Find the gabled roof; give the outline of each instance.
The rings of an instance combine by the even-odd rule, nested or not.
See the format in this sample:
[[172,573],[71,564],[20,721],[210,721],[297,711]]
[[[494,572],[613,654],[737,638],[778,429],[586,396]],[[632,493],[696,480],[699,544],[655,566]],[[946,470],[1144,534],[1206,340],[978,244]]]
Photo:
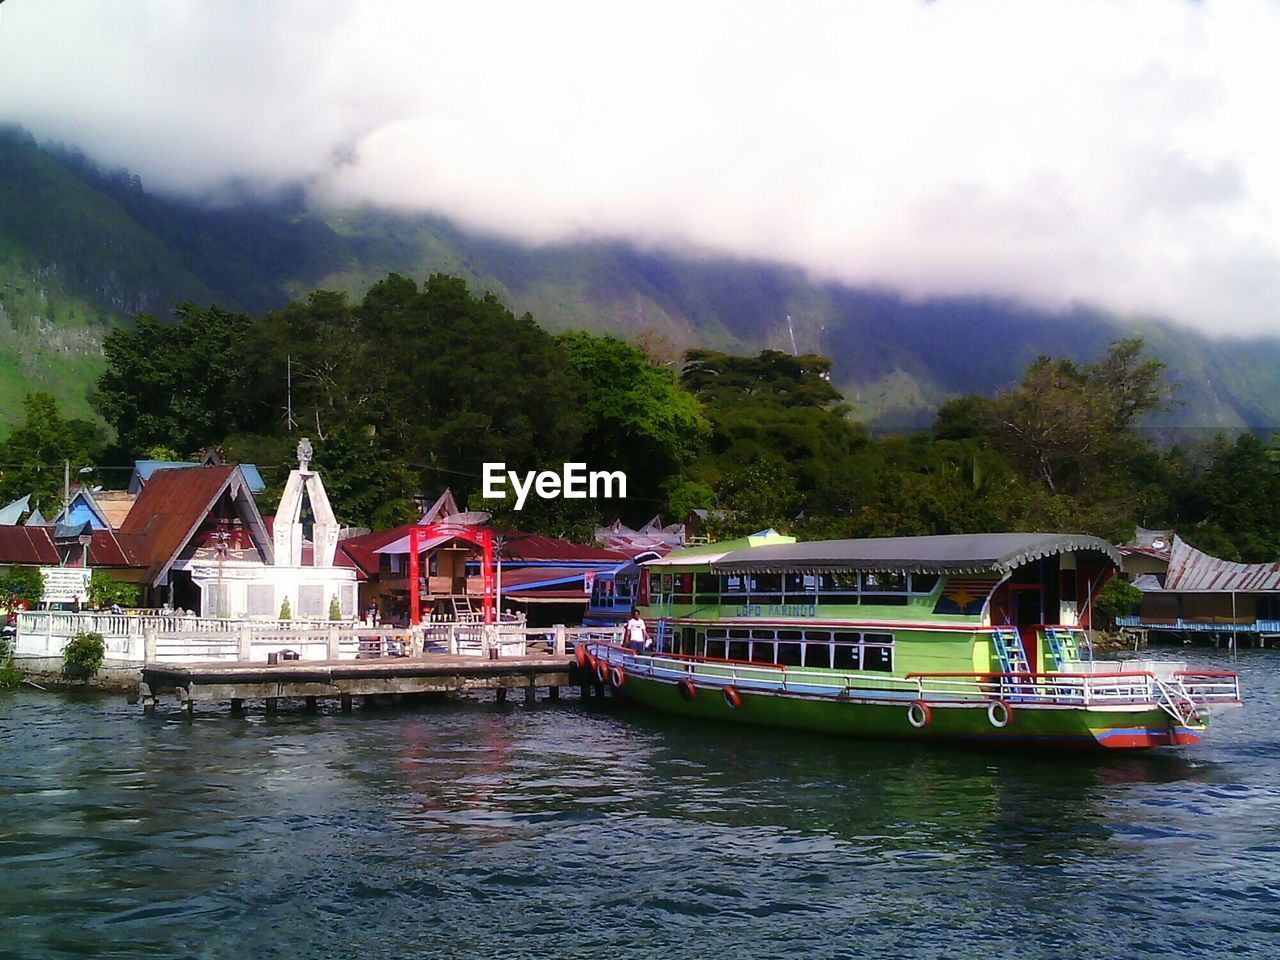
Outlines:
[[159,469],[153,472],[120,529],[120,534],[140,539],[151,584],[159,582],[206,518],[224,492],[230,491],[246,512],[245,523],[270,563],[272,558],[270,538],[239,466],[228,465]]
[[[1118,567],[1121,560],[1114,547],[1103,539],[1082,535],[1023,533],[988,533],[978,534],[820,541],[752,547],[727,553],[711,562],[713,569],[725,571],[765,571],[800,570],[816,571],[859,570],[884,572],[895,571],[913,571],[933,573],[995,573],[1004,575],[1016,568],[1042,558],[1079,551],[1098,553]],[[665,558],[670,563],[676,553]]]

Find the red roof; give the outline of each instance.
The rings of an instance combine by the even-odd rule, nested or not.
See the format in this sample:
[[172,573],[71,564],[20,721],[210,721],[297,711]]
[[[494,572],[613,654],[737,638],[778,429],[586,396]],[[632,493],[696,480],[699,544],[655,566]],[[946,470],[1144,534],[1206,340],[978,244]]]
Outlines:
[[552,562],[568,564],[581,563],[623,563],[631,558],[628,554],[595,546],[585,546],[546,536],[516,531],[501,531],[500,535],[506,539],[501,551],[504,561],[522,562]]
[[0,526],[0,563],[13,564],[55,566],[60,563],[60,557],[54,543],[51,528],[40,526]]
[[142,490],[118,532],[134,541],[140,556],[150,569],[150,578],[154,581],[168,568],[238,473],[238,467],[232,463],[223,465],[162,469],[154,472]]
[[[0,563],[42,566],[57,566],[62,562],[55,538],[55,528],[47,526],[0,526]],[[142,567],[147,565],[136,550],[139,544],[136,538],[118,538],[110,529],[92,530],[92,538],[88,546],[88,566],[93,567]]]

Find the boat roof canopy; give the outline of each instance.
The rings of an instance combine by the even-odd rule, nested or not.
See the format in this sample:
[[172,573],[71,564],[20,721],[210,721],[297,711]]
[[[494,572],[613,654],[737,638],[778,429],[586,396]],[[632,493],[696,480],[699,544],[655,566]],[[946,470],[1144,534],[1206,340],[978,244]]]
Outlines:
[[1108,541],[1087,535],[1027,533],[987,533],[978,534],[816,541],[755,546],[717,554],[688,555],[668,554],[663,566],[699,566],[707,563],[713,570],[725,572],[780,572],[800,570],[818,572],[849,570],[966,574],[997,573],[1004,575],[1031,562],[1056,555],[1079,552],[1096,554],[1118,567],[1121,557]]

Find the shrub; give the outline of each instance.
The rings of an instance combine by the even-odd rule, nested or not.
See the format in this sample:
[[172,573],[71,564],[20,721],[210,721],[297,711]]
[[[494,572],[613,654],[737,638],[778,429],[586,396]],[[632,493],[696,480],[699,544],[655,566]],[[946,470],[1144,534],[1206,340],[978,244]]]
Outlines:
[[0,665],[0,689],[8,689],[16,687],[22,683],[23,675],[21,671],[16,667],[11,659]]
[[1143,592],[1124,580],[1112,579],[1100,589],[1094,601],[1094,607],[1113,623],[1117,617],[1130,615],[1143,600]]
[[329,607],[329,615],[328,617],[330,621],[338,621],[342,619],[340,603],[336,594],[331,597],[331,601]]
[[21,601],[28,606],[32,606],[42,601],[44,593],[44,576],[38,568],[25,566],[18,564],[10,568],[0,579],[0,605],[12,606],[15,601]]
[[101,666],[105,657],[105,640],[100,633],[82,631],[73,636],[63,648],[64,673],[70,676],[86,678],[95,674]]
[[291,606],[289,598],[286,596],[283,600],[280,610],[278,619],[282,621],[292,620],[292,615]]

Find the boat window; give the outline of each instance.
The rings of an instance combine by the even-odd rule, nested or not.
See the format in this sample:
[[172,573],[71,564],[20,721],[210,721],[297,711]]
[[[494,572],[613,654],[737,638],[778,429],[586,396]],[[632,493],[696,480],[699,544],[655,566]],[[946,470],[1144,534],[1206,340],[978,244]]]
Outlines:
[[746,578],[738,574],[728,574],[724,578],[722,593],[727,594],[745,594],[747,590]]
[[856,644],[860,642],[862,638],[860,633],[840,632],[836,632],[834,635],[835,642],[839,643]]
[[835,669],[852,670],[860,669],[859,647],[853,644],[837,643],[834,647],[834,664]]
[[754,662],[775,663],[775,646],[773,642],[753,641],[751,648],[751,654],[750,659]]
[[859,602],[858,595],[858,573],[850,571],[844,572],[818,574],[816,602],[820,604],[855,604]]
[[869,572],[863,575],[862,588],[862,599],[864,603],[883,605],[904,605],[907,601],[907,574],[892,572]]
[[879,671],[888,672],[892,671],[892,647],[867,646],[862,649],[863,660],[862,669],[870,671]]
[[775,631],[770,629],[753,629],[751,632],[751,638],[758,640],[772,640],[775,636]]
[[818,642],[829,642],[831,638],[829,631],[820,631],[810,630],[805,632],[804,636],[806,640]]
[[786,596],[796,600],[807,599],[811,600],[817,591],[818,580],[815,574],[789,573],[783,576],[783,586]]
[[831,648],[829,644],[819,643],[806,643],[804,653],[804,666],[816,668],[829,668],[831,664]]
[[798,640],[802,639],[802,632],[798,630],[777,630],[777,636],[779,640]]
[[798,666],[802,664],[802,649],[800,643],[779,643],[777,651],[777,663],[792,666]]
[[696,643],[696,648],[694,652],[696,656],[708,656],[706,634],[699,634]]
[[711,658],[724,659],[726,656],[726,643],[723,639],[717,640],[708,639],[706,646],[706,656]]
[[688,655],[695,654],[696,633],[693,627],[683,628],[680,648],[677,652]]
[[697,573],[694,579],[694,585],[695,595],[694,602],[700,605],[708,604],[713,605],[719,603],[720,593],[720,578],[718,574],[704,573]]
[[932,594],[940,577],[936,574],[913,573],[911,576],[911,592],[915,594],[920,594],[927,595]]
[[728,645],[728,659],[732,660],[745,661],[750,660],[749,651],[749,644],[744,641],[730,641]]
[[1062,570],[1060,597],[1063,602],[1075,602],[1077,599],[1077,582],[1076,571],[1072,570]]
[[746,639],[750,637],[750,631],[744,628],[733,628],[728,630],[728,637],[736,639]]
[[753,574],[748,577],[750,590],[749,602],[757,604],[776,604],[781,603],[782,578],[780,574]]
[[724,639],[727,635],[727,631],[723,628],[708,628],[705,635],[710,639]]

